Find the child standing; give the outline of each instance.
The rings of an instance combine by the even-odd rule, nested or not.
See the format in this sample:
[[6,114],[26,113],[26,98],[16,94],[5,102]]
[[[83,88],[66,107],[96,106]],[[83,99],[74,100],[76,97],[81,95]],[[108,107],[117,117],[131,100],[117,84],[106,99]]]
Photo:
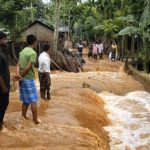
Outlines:
[[[50,49],[50,45],[46,44],[43,47],[43,51],[40,55],[38,59],[39,65],[39,76],[40,86],[40,90],[41,98],[45,100],[49,100],[51,99],[50,94],[50,87],[51,83],[50,74],[50,58],[49,53]],[[46,97],[44,96],[47,95]]]
[[94,60],[97,60],[98,49],[96,44],[94,42],[93,47],[93,56]]
[[40,123],[39,122],[37,118],[37,104],[36,104],[38,100],[38,95],[35,83],[35,76],[34,65],[36,61],[37,55],[34,49],[37,48],[37,40],[35,36],[33,35],[28,35],[26,39],[26,41],[28,45],[29,46],[25,48],[20,52],[19,57],[19,61],[17,69],[18,76],[21,76],[19,77],[23,79],[19,81],[20,93],[20,100],[23,102],[22,107],[22,115],[24,119],[28,119],[26,115],[27,115],[27,111],[30,104],[31,104],[31,109],[33,117],[33,122],[36,124]]

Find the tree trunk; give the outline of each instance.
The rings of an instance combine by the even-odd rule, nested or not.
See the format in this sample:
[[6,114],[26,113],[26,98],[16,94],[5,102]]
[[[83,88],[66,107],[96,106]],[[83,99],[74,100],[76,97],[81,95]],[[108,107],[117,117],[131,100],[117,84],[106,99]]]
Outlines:
[[[148,51],[148,49],[146,39],[143,33],[143,48],[145,57],[144,60],[144,70],[147,74],[149,71],[148,64],[149,58],[148,54],[149,56]],[[144,31],[143,32],[144,34]]]
[[12,43],[11,47],[12,45],[12,52],[14,60],[17,62],[17,58],[15,52],[14,44]]
[[58,32],[59,28],[59,24],[60,14],[60,6],[61,0],[56,0],[55,5],[55,26],[54,39],[54,47],[53,48],[56,52],[58,45],[58,34],[59,30]]
[[122,41],[122,48],[121,55],[121,59],[123,62],[124,54],[124,42],[125,36],[123,34]]
[[68,39],[70,42],[70,27],[71,23],[70,16],[71,18],[70,13],[70,8],[69,11],[69,16],[68,21],[69,19],[68,24]]
[[[121,55],[121,59],[123,62],[124,55],[124,51],[125,47],[124,49],[125,39],[125,35],[123,35],[122,40],[122,46]],[[125,26],[125,22],[123,20],[123,28]],[[121,5],[121,8],[123,8],[123,2]]]
[[135,37],[131,36],[131,48],[132,58],[132,62],[134,62],[134,52],[135,54],[134,49],[134,38]]
[[30,7],[31,11],[31,20],[33,23],[34,19],[33,10],[33,5],[32,0],[31,1],[31,9]]

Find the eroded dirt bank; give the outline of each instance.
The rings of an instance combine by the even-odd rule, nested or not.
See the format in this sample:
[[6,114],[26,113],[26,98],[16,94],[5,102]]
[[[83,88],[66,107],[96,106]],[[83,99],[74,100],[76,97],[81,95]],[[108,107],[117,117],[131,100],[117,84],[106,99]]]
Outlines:
[[[10,102],[9,108],[6,117],[6,123],[8,130],[6,130],[2,133],[0,133],[0,148],[5,150],[10,149],[56,149],[60,150],[65,149],[90,149],[109,150],[109,138],[107,133],[103,127],[108,125],[110,122],[104,109],[104,103],[102,99],[97,96],[96,92],[106,91],[114,93],[119,95],[123,95],[129,92],[137,90],[144,90],[144,88],[139,82],[135,81],[132,77],[127,75],[123,72],[121,68],[122,64],[117,62],[113,63],[106,60],[100,62],[88,61],[85,67],[85,72],[81,73],[52,72],[52,101],[46,102],[40,100],[38,105],[39,117],[43,122],[39,125],[34,125],[31,120],[31,114],[29,110],[30,121],[23,121],[21,118],[21,104],[18,99],[19,91],[11,93]],[[11,72],[14,73],[14,68],[11,68]],[[37,79],[37,85],[39,89],[39,84]]]

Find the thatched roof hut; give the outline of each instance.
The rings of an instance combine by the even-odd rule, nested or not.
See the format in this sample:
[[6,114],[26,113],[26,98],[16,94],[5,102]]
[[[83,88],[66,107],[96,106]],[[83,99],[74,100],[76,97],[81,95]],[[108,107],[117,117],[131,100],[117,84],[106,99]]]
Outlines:
[[54,35],[54,28],[52,27],[47,26],[47,25],[40,21],[37,20],[35,21],[26,28],[21,31],[20,34],[20,40],[18,41],[23,42],[25,42],[27,35],[32,34],[36,36],[39,42],[44,42],[53,43]]
[[[36,20],[27,27],[20,32],[20,34],[18,42],[24,43],[26,40],[27,35],[32,34],[36,36],[40,44],[41,43],[50,43],[51,45],[52,46],[53,46],[54,38],[54,28],[51,26],[49,26],[42,22],[38,20]],[[63,33],[59,32],[59,38],[58,45],[59,43],[58,47],[62,47],[60,46],[63,45],[65,40],[65,35]]]

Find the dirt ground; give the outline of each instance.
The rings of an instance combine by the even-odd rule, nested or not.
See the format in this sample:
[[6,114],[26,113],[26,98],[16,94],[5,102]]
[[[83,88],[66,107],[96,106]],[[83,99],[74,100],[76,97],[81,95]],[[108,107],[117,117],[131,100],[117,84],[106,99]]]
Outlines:
[[[86,59],[86,63],[84,67],[84,72],[76,73],[71,73],[56,71],[51,73],[52,83],[51,91],[52,95],[52,99],[50,102],[46,102],[40,99],[38,105],[38,113],[40,120],[41,118],[42,123],[38,125],[34,125],[32,122],[32,116],[30,110],[28,113],[30,120],[28,121],[24,121],[21,116],[21,103],[19,100],[19,91],[11,92],[10,97],[10,102],[8,110],[5,119],[6,124],[7,128],[4,132],[0,133],[0,150],[17,150],[22,149],[29,150],[33,149],[38,150],[48,150],[52,149],[59,150],[83,150],[87,149],[92,150],[109,150],[109,138],[107,133],[103,128],[108,125],[110,121],[107,117],[107,113],[104,109],[105,102],[96,94],[103,91],[107,91],[119,95],[125,95],[126,93],[138,90],[144,90],[144,87],[139,82],[135,80],[130,76],[124,73],[123,68],[123,64],[119,62],[112,62],[106,59],[105,60],[95,61]],[[15,67],[10,67],[11,74],[15,74]],[[38,89],[39,91],[39,84],[38,79],[36,81]]]

